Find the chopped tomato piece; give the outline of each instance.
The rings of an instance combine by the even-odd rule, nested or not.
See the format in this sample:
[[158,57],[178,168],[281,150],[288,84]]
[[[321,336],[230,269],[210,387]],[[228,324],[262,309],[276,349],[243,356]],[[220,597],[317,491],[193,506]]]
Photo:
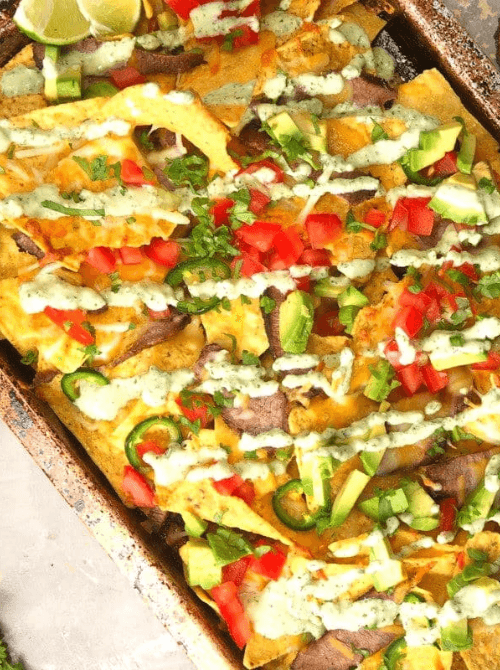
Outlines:
[[312,249],[320,249],[324,248],[326,244],[333,242],[342,232],[342,221],[336,214],[328,213],[316,213],[306,216],[305,225]]
[[130,66],[121,69],[117,69],[110,72],[110,77],[113,83],[117,88],[122,89],[135,85],[146,83],[146,78],[135,68]]
[[402,306],[412,306],[423,314],[425,313],[427,309],[431,304],[432,300],[423,290],[418,293],[412,293],[406,286],[399,298],[399,304]]
[[439,530],[442,532],[449,532],[453,530],[455,523],[456,516],[457,512],[457,500],[451,497],[443,500],[439,503],[440,509],[440,523]]
[[256,260],[261,261],[262,253],[256,248],[252,246],[241,240],[240,240],[238,245],[241,253],[245,253],[251,256]]
[[190,397],[190,407],[186,407],[180,398],[176,398],[176,402],[184,415],[189,421],[193,422],[200,420],[202,428],[205,428],[210,422],[210,418],[207,406],[207,398],[201,394]]
[[404,198],[397,201],[392,214],[390,223],[389,228],[389,232],[399,227],[402,231],[407,229],[409,213],[407,208],[405,205]]
[[398,345],[395,339],[391,339],[386,345],[384,349],[384,354],[387,359],[392,366],[396,371],[401,369],[404,367],[400,362],[401,353],[399,349]]
[[253,163],[246,168],[241,170],[238,174],[252,174],[260,170],[265,168],[271,170],[275,173],[275,177],[273,180],[274,183],[279,183],[284,181],[284,171],[278,166],[270,160],[266,159]]
[[173,240],[166,240],[156,237],[152,239],[150,244],[144,247],[145,254],[152,260],[158,264],[170,268],[175,266],[178,262],[181,249],[179,243]]
[[474,265],[469,263],[465,263],[460,266],[457,269],[465,275],[474,282],[478,282],[479,276]]
[[217,227],[224,224],[228,223],[229,219],[229,210],[234,206],[234,200],[227,198],[222,198],[224,199],[217,200],[211,208],[210,212],[214,218],[214,222]]
[[433,169],[434,175],[440,177],[444,177],[452,175],[457,172],[457,152],[451,151],[446,153],[444,157],[437,161],[432,165]]
[[428,389],[432,393],[436,393],[445,388],[449,382],[449,375],[444,371],[436,371],[430,362],[421,368],[424,382]]
[[214,488],[222,495],[232,495],[235,490],[244,483],[242,478],[236,474],[231,477],[213,482]]
[[234,270],[238,262],[242,261],[240,269],[240,274],[244,277],[250,277],[256,273],[265,272],[267,269],[258,259],[251,255],[247,253],[242,253],[241,255],[234,258],[231,263],[231,268]]
[[420,366],[416,362],[409,365],[405,366],[396,372],[396,375],[406,393],[411,397],[420,388],[423,382],[423,378]]
[[272,248],[274,239],[281,230],[281,225],[265,221],[256,221],[251,225],[244,225],[235,231],[236,237],[249,245],[254,247],[261,252],[267,252]]
[[301,277],[296,279],[296,289],[304,292],[309,293],[311,289],[311,281],[310,277],[304,276],[306,277]]
[[129,159],[123,159],[121,166],[121,177],[124,183],[128,185],[135,185],[140,186],[148,184],[152,184],[155,183],[151,180],[146,179],[143,170],[139,164]]
[[169,308],[165,309],[166,310],[156,311],[152,310],[149,308],[147,308],[149,317],[153,320],[159,320],[167,318],[171,316],[171,312]]
[[134,247],[124,246],[119,249],[119,253],[121,260],[124,265],[133,265],[141,263],[144,257],[141,247]]
[[480,362],[472,364],[471,368],[475,370],[496,370],[500,365],[500,353],[491,351],[488,354],[487,360]]
[[465,565],[465,552],[461,552],[459,553],[458,553],[456,558],[457,564],[460,570],[464,570],[463,569]]
[[137,445],[136,449],[138,456],[142,459],[145,453],[151,452],[160,455],[166,452],[166,447],[159,444],[153,440],[149,440],[141,443]]
[[236,34],[236,38],[235,36],[232,43],[234,49],[236,49],[255,44],[259,41],[259,33],[254,31],[247,25],[242,25],[236,30],[231,32],[231,34]]
[[286,561],[286,555],[280,550],[274,547],[271,550],[261,556],[260,558],[252,557],[250,563],[250,569],[255,572],[276,581],[280,576]]
[[252,633],[250,621],[239,598],[236,584],[231,581],[222,584],[211,589],[211,594],[218,607],[222,617],[226,623],[230,634],[238,647],[243,648],[249,639]]
[[110,248],[101,246],[90,249],[85,260],[90,265],[100,272],[106,274],[113,272],[116,266],[116,258],[114,252]]
[[338,310],[332,310],[322,314],[316,318],[313,328],[314,333],[324,337],[340,335],[344,333],[344,325],[340,322]]
[[270,197],[264,193],[256,189],[250,188],[249,190],[251,198],[249,205],[249,209],[252,213],[257,214],[261,212],[271,201]]
[[86,346],[92,345],[95,341],[94,335],[83,325],[86,320],[86,313],[81,310],[61,310],[48,306],[43,311],[54,323],[60,327],[73,339]]
[[385,222],[386,218],[385,214],[379,210],[372,208],[365,214],[364,218],[364,222],[367,224],[377,228],[381,226]]
[[423,315],[414,306],[405,306],[397,314],[393,324],[394,328],[401,327],[411,339],[417,336],[423,325]]
[[285,269],[296,263],[304,250],[304,245],[297,231],[293,228],[288,228],[279,232],[274,239],[274,246],[279,257],[285,265]]
[[309,265],[315,267],[327,267],[331,265],[330,253],[325,249],[305,249],[301,255],[298,260],[298,265]]
[[164,0],[165,3],[180,17],[184,20],[188,20],[190,12],[196,7],[204,3],[202,3],[197,0]]
[[430,198],[405,198],[405,205],[408,210],[408,219],[407,230],[411,233],[423,236],[429,236],[432,232],[434,224],[435,215],[434,211],[427,207],[428,203],[430,202]]
[[250,506],[253,502],[255,498],[255,490],[251,481],[245,481],[233,491],[232,495],[241,499],[248,505]]
[[155,494],[149,483],[145,477],[131,466],[127,465],[124,469],[124,473],[123,477],[122,486],[124,492],[129,495],[135,505],[139,507],[145,507],[150,508],[155,506],[155,502],[154,500]]
[[238,560],[223,567],[222,570],[222,579],[223,583],[228,582],[233,582],[236,586],[240,586],[246,573],[251,560],[251,556],[244,556]]

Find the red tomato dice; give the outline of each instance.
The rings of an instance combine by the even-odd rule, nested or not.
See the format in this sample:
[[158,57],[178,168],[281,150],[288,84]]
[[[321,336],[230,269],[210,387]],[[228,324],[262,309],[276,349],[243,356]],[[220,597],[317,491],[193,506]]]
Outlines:
[[103,274],[108,274],[114,271],[116,266],[116,259],[114,251],[107,247],[100,247],[102,246],[90,249],[85,260],[90,265]]
[[232,495],[241,499],[248,505],[250,506],[253,502],[255,498],[255,491],[252,481],[245,481],[233,491]]
[[301,255],[298,260],[298,265],[308,265],[314,267],[329,267],[331,264],[330,253],[325,249],[305,249]]
[[457,500],[451,497],[443,500],[439,503],[440,509],[440,523],[439,530],[442,532],[449,532],[453,530],[455,523],[457,511]]
[[341,220],[336,214],[324,213],[315,213],[307,216],[305,222],[305,226],[309,237],[310,243],[313,249],[320,249],[324,248],[326,244],[333,242],[342,232],[342,224]]
[[86,313],[81,310],[61,310],[48,306],[44,310],[45,315],[49,317],[54,323],[65,331],[68,336],[86,346],[92,345],[95,341],[94,335],[85,327],[84,323],[86,320]]
[[124,183],[128,185],[132,185],[141,186],[147,184],[152,184],[155,182],[146,178],[140,165],[134,161],[127,159],[123,159],[121,166],[121,177]]
[[280,183],[284,181],[284,171],[278,166],[269,159],[263,159],[265,160],[258,161],[241,170],[238,174],[252,174],[263,168],[266,168],[273,171],[275,174],[274,183]]
[[471,368],[475,370],[497,370],[500,366],[500,353],[491,351],[488,353],[488,357],[486,361],[475,363],[471,365]]
[[256,189],[250,188],[249,190],[251,198],[249,205],[249,210],[255,214],[259,214],[271,201],[270,197],[264,193]]
[[234,258],[231,263],[231,268],[234,270],[237,264],[241,262],[240,272],[241,276],[246,277],[250,277],[257,273],[264,272],[268,269],[258,260],[259,259],[251,255],[244,252],[241,255]]
[[223,583],[228,582],[233,582],[236,586],[240,586],[246,573],[251,560],[251,556],[244,556],[238,560],[223,567],[222,570],[222,579]]
[[151,243],[144,247],[145,254],[152,260],[158,264],[167,267],[172,268],[178,263],[181,249],[179,243],[173,240],[167,240],[157,237],[152,239]]
[[304,250],[304,245],[297,231],[293,228],[288,228],[279,232],[274,239],[274,246],[278,256],[287,268],[296,263]]
[[423,325],[423,315],[414,306],[406,306],[399,310],[393,323],[394,328],[401,327],[411,339],[416,337]]
[[250,225],[244,225],[235,231],[235,234],[238,239],[243,241],[247,244],[256,248],[261,252],[268,252],[273,246],[274,237],[282,230],[281,225],[265,221],[256,221]]
[[409,365],[405,366],[396,372],[397,379],[401,384],[407,395],[411,396],[415,394],[423,384],[423,378],[420,366],[416,362]]
[[431,363],[429,363],[421,367],[421,370],[424,382],[430,392],[434,394],[445,388],[449,381],[449,377],[446,371],[439,371],[435,370]]
[[211,589],[211,594],[218,607],[222,617],[226,623],[230,634],[238,647],[243,648],[251,636],[252,633],[250,621],[243,608],[243,606],[239,598],[236,584],[230,581],[222,584]]
[[110,77],[113,83],[117,88],[122,89],[135,85],[146,83],[146,79],[135,67],[125,67],[125,68],[113,70],[110,74]]
[[271,550],[261,556],[260,558],[252,557],[249,566],[251,570],[271,579],[276,580],[280,577],[287,558],[283,552],[276,548],[272,548]]
[[193,422],[200,420],[202,428],[205,428],[211,421],[207,406],[207,397],[201,395],[191,396],[190,407],[186,407],[182,402],[181,397],[175,399],[183,414],[189,421]]
[[235,205],[234,201],[228,198],[224,198],[216,201],[211,207],[210,212],[214,218],[214,222],[216,226],[224,225],[228,223],[229,219],[229,213],[230,209]]
[[122,484],[123,491],[129,496],[136,507],[142,507],[151,508],[155,506],[155,494],[146,478],[131,466],[127,465],[124,469]]
[[119,253],[121,261],[125,265],[132,265],[141,263],[144,257],[142,249],[139,247],[134,247],[124,246],[119,249]]
[[236,474],[231,477],[213,482],[214,488],[222,495],[232,495],[237,488],[243,484],[243,479],[238,475]]
[[427,205],[430,200],[429,198],[406,198],[406,205],[408,208],[408,219],[407,230],[411,233],[423,236],[428,236],[432,233],[434,225],[435,215],[434,211],[427,207]]
[[379,210],[372,208],[365,214],[364,219],[365,223],[376,228],[380,227],[385,221],[386,217],[384,213]]

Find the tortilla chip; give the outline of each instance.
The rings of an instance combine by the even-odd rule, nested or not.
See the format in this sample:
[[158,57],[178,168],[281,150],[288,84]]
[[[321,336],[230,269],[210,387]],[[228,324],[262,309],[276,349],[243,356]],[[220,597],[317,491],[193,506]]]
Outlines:
[[[41,109],[46,107],[47,103],[43,95],[41,94],[28,94],[11,97],[7,97],[4,95],[0,95],[0,118],[7,118],[31,112],[37,109]],[[30,44],[25,47],[0,70],[0,81],[4,73],[19,66],[34,67],[33,50],[32,45]]]
[[236,338],[236,348],[235,353],[237,357],[241,358],[242,351],[246,350],[253,354],[259,356],[269,348],[269,342],[266,334],[264,322],[258,299],[249,299],[248,304],[237,298],[236,300],[230,301],[231,309],[227,310],[221,305],[218,310],[212,310],[202,315],[201,320],[206,333],[207,343],[217,343],[231,351],[233,346],[232,336]]
[[305,646],[302,635],[295,635],[283,636],[277,639],[268,639],[257,633],[254,633],[246,645],[243,662],[246,668],[252,669],[260,667],[274,660],[291,653],[296,653]]
[[32,270],[37,264],[37,260],[30,254],[21,252],[12,238],[13,231],[6,228],[0,224],[0,280],[14,277]]
[[421,670],[425,668],[428,670],[451,670],[453,656],[453,652],[443,651],[432,645],[425,645],[427,646],[413,647],[409,648],[408,651],[401,664],[401,670]]
[[370,41],[370,43],[385,26],[386,22],[378,16],[375,12],[371,11],[365,7],[359,2],[348,5],[342,12],[342,17],[345,22],[352,22],[362,27],[367,34]]
[[478,670],[495,669],[500,667],[500,625],[487,626],[481,618],[469,620],[469,625],[471,629],[473,637],[473,644],[472,649],[460,652],[468,670]]

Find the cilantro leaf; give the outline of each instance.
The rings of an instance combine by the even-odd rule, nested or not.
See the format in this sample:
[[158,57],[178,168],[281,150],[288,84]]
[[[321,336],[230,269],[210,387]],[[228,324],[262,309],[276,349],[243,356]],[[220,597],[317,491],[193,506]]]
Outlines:
[[387,398],[391,391],[400,386],[400,382],[394,379],[395,371],[387,360],[381,360],[374,366],[369,366],[371,376],[364,391],[364,395],[370,399],[380,403]]
[[375,143],[381,140],[389,139],[388,135],[380,124],[376,123],[375,122],[371,134],[371,142]]
[[242,351],[241,359],[243,364],[246,365],[255,365],[259,366],[260,364],[260,360],[257,356],[246,350]]
[[270,314],[272,311],[276,306],[276,301],[268,296],[263,295],[260,299],[260,306],[264,312],[266,314]]
[[214,533],[207,533],[206,537],[216,560],[217,565],[224,566],[234,562],[245,556],[253,554],[253,547],[243,536],[228,528],[221,527]]
[[500,271],[497,271],[491,274],[483,276],[479,281],[477,285],[477,289],[480,294],[487,298],[492,298],[492,299],[500,297]]
[[205,156],[201,156],[197,154],[187,154],[187,155],[173,159],[171,163],[163,170],[168,178],[177,186],[188,186],[193,189],[205,185],[208,173],[208,160]]

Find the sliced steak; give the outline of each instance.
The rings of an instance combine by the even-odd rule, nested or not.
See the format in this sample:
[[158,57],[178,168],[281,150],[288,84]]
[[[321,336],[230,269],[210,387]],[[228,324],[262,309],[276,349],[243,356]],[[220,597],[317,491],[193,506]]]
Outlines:
[[11,18],[19,2],[11,2],[8,11],[0,11],[0,43],[1,47],[0,58],[0,68],[12,58],[29,42],[29,38],[20,32],[17,27],[13,22]]
[[352,92],[352,102],[359,107],[364,107],[368,105],[374,105],[386,107],[396,99],[397,95],[396,91],[388,85],[386,81],[379,77],[367,74],[364,74],[351,80]]
[[275,306],[268,315],[263,312],[265,327],[272,355],[276,358],[283,356],[285,353],[282,347],[280,339],[279,314],[281,304],[286,300],[286,295],[274,287],[269,287],[264,294],[276,302]]
[[217,353],[223,350],[221,346],[215,343],[205,345],[200,354],[199,359],[193,367],[193,372],[195,375],[197,381],[200,382],[202,378],[204,370],[206,364],[215,360]]
[[363,654],[353,652],[353,656],[347,657],[334,645],[337,641],[345,645],[349,650],[360,649],[368,651],[370,656],[386,646],[395,639],[396,634],[375,629],[373,630],[360,630],[355,632],[344,630],[327,631],[319,640],[314,641],[298,654],[291,666],[291,670],[354,670],[363,660]]
[[500,452],[500,446],[486,451],[462,455],[423,467],[421,471],[425,478],[439,486],[435,493],[438,498],[452,497],[456,499],[459,506],[463,505],[466,498],[478,485],[483,477],[487,463],[492,456]]
[[38,259],[45,257],[45,252],[37,246],[37,245],[29,236],[22,232],[17,232],[12,235],[12,238],[21,252],[27,253],[33,256]]
[[225,422],[234,430],[239,433],[245,432],[255,436],[273,429],[278,428],[286,431],[288,428],[288,403],[285,395],[282,391],[278,391],[271,396],[250,398],[247,407],[224,408],[222,412],[222,416]]
[[43,370],[41,371],[37,371],[34,377],[33,381],[33,385],[35,388],[45,384],[49,384],[56,376],[61,373],[57,370]]
[[157,128],[149,134],[149,138],[158,148],[163,149],[173,147],[176,143],[176,134],[173,132],[165,128]]
[[[339,194],[340,197],[347,201],[350,205],[355,206],[375,196],[377,190],[373,189],[374,190],[364,190],[347,193]],[[338,173],[335,173],[334,177],[342,179],[353,179],[367,176],[359,170],[357,170]]]
[[239,139],[245,146],[251,155],[258,155],[264,152],[269,146],[271,139],[269,135],[260,129],[260,121],[254,120],[244,126],[239,135]]
[[204,62],[204,57],[202,53],[194,52],[187,52],[175,54],[148,51],[136,48],[133,53],[132,60],[133,64],[142,75],[159,74],[179,74],[187,72]]
[[167,340],[185,328],[191,320],[189,315],[177,313],[172,313],[174,314],[165,319],[149,321],[139,334],[133,345],[118,358],[112,361],[112,365],[117,365],[134,356],[143,350],[151,347]]

